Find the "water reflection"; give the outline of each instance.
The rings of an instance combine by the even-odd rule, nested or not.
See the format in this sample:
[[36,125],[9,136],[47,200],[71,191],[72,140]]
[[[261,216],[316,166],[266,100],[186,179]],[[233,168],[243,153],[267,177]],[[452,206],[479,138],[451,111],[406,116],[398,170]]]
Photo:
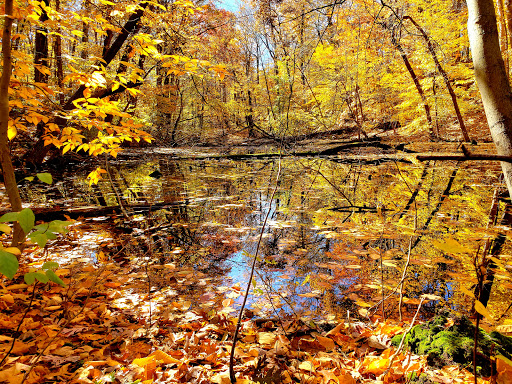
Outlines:
[[[84,175],[67,175],[49,190],[43,192],[29,188],[22,188],[25,200],[62,205],[112,205],[121,203],[132,217],[116,221],[118,237],[130,237],[133,248],[112,245],[109,253],[131,256],[151,253],[156,262],[189,265],[213,278],[213,284],[246,284],[251,257],[254,253],[264,217],[270,208],[269,223],[263,235],[258,262],[258,272],[251,305],[268,315],[284,312],[313,317],[325,316],[326,311],[340,317],[384,311],[386,316],[396,314],[401,283],[405,310],[415,311],[419,295],[425,293],[441,296],[443,304],[462,312],[469,300],[456,289],[461,282],[470,290],[475,278],[472,258],[486,238],[494,235],[496,230],[486,228],[488,212],[495,186],[499,184],[499,167],[482,163],[479,168],[452,163],[407,165],[389,162],[378,165],[345,164],[324,159],[281,160],[282,174],[275,199],[269,202],[277,168],[277,160],[235,162],[231,161],[175,161],[164,158],[156,158],[144,163],[120,162],[109,165],[113,184],[107,178],[95,186],[89,186]],[[505,305],[502,284],[497,281],[490,307]],[[442,246],[447,238],[464,245],[466,251],[451,252]],[[401,280],[411,242],[412,250],[406,278]],[[424,310],[432,309],[439,301],[432,301]]]

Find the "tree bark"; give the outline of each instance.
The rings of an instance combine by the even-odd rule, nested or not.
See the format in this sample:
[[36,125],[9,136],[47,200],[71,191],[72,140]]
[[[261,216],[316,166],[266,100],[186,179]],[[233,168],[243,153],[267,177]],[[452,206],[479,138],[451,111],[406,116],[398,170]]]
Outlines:
[[[20,195],[18,190],[8,143],[9,102],[8,92],[12,68],[11,47],[11,33],[13,18],[12,19],[13,7],[13,0],[5,0],[5,12],[2,39],[3,71],[0,80],[0,162],[4,179],[5,188],[10,202],[12,211],[21,211],[22,207]],[[13,246],[17,246],[24,241],[25,234],[17,222],[15,222],[12,243]]]
[[508,32],[506,26],[506,19],[504,5],[503,0],[497,0],[496,5],[497,5],[499,34],[500,48],[504,59],[505,67],[508,76],[509,71],[508,52]]
[[[468,12],[468,33],[474,66],[475,76],[481,96],[491,135],[496,146],[498,155],[505,156],[512,156],[512,103],[511,90],[500,49],[494,5],[492,0],[467,0]],[[512,163],[502,162],[501,165],[506,183],[510,196],[512,196]]]
[[446,87],[450,95],[456,115],[465,142],[471,141],[461,114],[458,104],[456,96],[447,73],[441,65],[437,57],[434,47],[431,40],[426,33],[422,27],[413,19],[409,16],[405,16],[404,20],[409,19],[413,24],[419,31],[422,35],[424,39],[427,44],[427,47],[433,59],[437,69],[442,76]]
[[[34,64],[36,65],[36,69],[34,71],[34,81],[37,83],[48,83],[48,75],[38,70],[38,67],[44,66],[49,67],[48,58],[49,54],[48,49],[48,39],[47,35],[48,33],[47,29],[40,27],[36,27],[34,57]],[[45,8],[49,6],[49,0],[45,0],[42,2],[45,6],[41,6],[41,14],[39,20],[42,24],[49,19],[48,15]]]
[[416,75],[404,50],[400,43],[399,43],[393,35],[391,39],[394,47],[398,50],[403,61],[414,83],[418,93],[420,96],[424,107],[425,113],[429,127],[429,135],[431,140],[436,139],[433,127],[432,117],[431,116],[430,107],[428,103],[424,92],[417,76]]

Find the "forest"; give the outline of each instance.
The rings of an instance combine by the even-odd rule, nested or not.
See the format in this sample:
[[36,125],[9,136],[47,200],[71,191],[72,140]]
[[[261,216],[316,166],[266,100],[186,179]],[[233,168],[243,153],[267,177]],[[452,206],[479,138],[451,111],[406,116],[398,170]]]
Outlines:
[[512,0],[250,0],[233,12],[210,0],[3,0],[0,6],[1,27],[0,136],[0,384],[73,383],[247,383],[359,384],[364,383],[459,383],[512,384],[512,229],[512,94],[509,80],[512,70]]

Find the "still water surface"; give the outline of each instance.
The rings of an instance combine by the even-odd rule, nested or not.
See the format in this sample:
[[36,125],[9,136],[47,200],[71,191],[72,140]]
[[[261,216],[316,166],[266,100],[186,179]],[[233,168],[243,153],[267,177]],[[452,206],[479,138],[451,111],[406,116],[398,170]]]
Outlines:
[[[508,228],[486,228],[494,191],[500,184],[497,164],[483,163],[477,168],[468,163],[418,164],[391,161],[375,165],[344,164],[333,159],[288,159],[248,161],[169,160],[165,157],[156,157],[146,161],[121,161],[109,166],[112,183],[107,177],[96,186],[89,186],[86,178],[89,168],[66,175],[49,190],[23,187],[24,199],[34,203],[67,206],[116,205],[119,198],[130,215],[130,220],[121,215],[113,222],[102,217],[83,220],[92,234],[100,223],[108,223],[112,239],[101,248],[109,256],[141,257],[150,254],[153,262],[188,265],[210,277],[213,284],[220,286],[246,285],[265,215],[270,211],[267,225],[263,232],[258,258],[251,307],[267,315],[278,314],[283,311],[311,317],[358,315],[385,311],[386,315],[396,314],[401,281],[406,310],[415,311],[419,296],[426,293],[440,297],[425,305],[423,310],[425,317],[438,305],[448,306],[457,311],[464,311],[470,300],[457,289],[460,283],[471,289],[475,275],[472,259],[487,239],[501,232],[508,233]],[[490,308],[506,307],[507,280],[503,278],[495,284]],[[118,238],[138,238],[139,246],[127,252],[116,246]],[[92,240],[83,253],[94,261],[100,249]],[[277,182],[277,193],[271,202],[270,197]],[[162,208],[148,213],[146,207]],[[407,273],[401,278],[409,258]],[[279,165],[282,173],[277,181]]]

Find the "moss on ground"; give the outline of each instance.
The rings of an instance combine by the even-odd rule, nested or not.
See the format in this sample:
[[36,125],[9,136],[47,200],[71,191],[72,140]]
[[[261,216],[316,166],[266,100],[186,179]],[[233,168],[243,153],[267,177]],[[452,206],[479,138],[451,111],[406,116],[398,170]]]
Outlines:
[[[427,323],[414,326],[405,339],[404,346],[414,353],[423,355],[427,355],[427,361],[431,366],[440,367],[456,363],[469,370],[473,371],[473,356],[475,327],[471,321],[465,317],[458,317],[453,319],[453,323],[449,322],[447,314],[440,314]],[[494,331],[489,334],[480,328],[478,338],[477,365],[477,373],[483,376],[490,376],[492,372],[496,372],[489,357],[500,354],[512,359],[512,338]],[[396,335],[391,342],[397,347],[400,343],[403,335]]]

